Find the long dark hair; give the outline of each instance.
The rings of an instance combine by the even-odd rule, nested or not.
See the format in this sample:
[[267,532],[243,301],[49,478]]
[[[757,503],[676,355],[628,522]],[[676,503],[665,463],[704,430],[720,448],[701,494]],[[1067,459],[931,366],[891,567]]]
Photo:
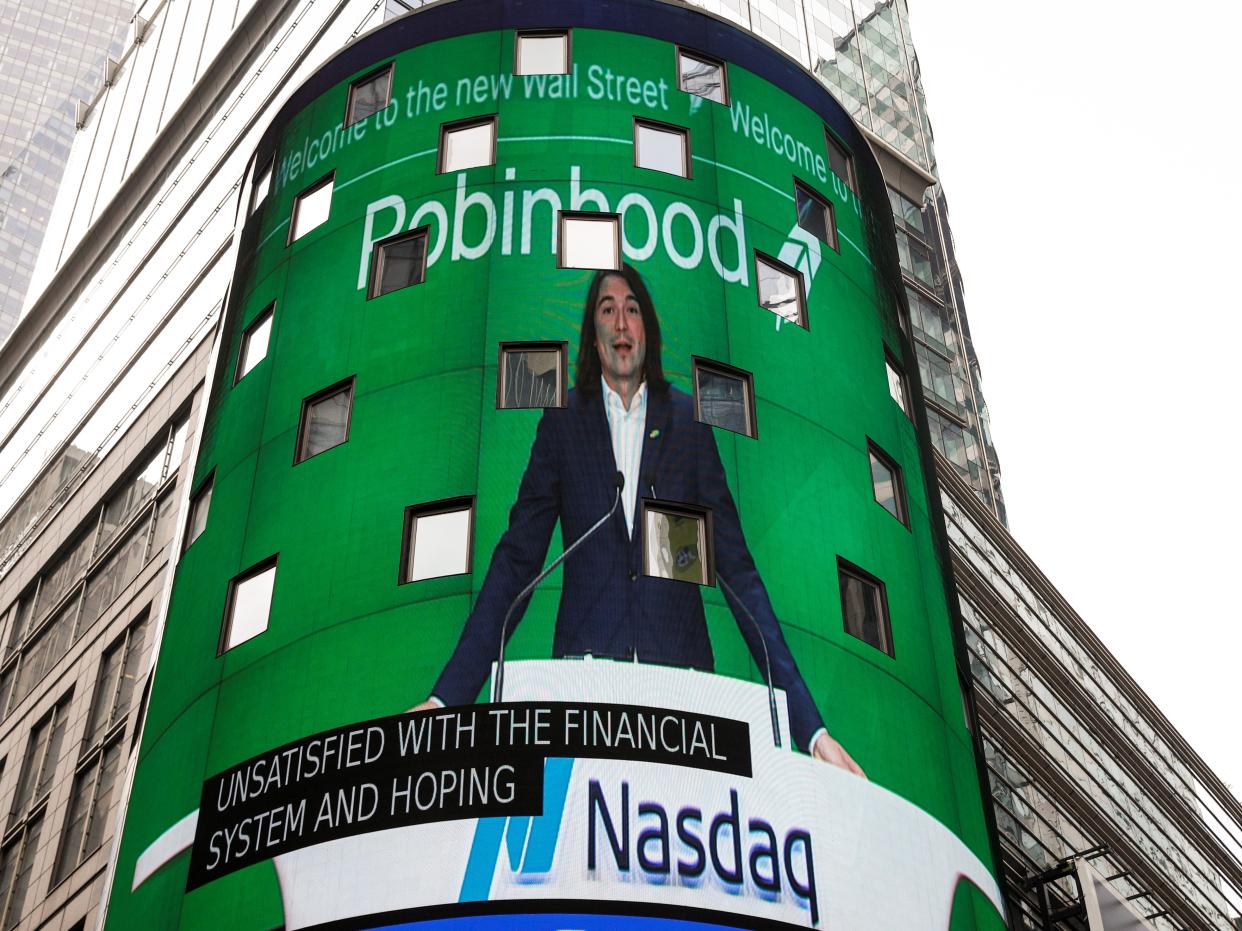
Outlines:
[[644,375],[649,391],[665,391],[669,386],[663,372],[661,357],[662,340],[658,319],[650,293],[638,271],[628,264],[623,264],[620,270],[605,269],[597,271],[593,277],[586,296],[576,368],[575,386],[580,392],[591,393],[600,391],[601,365],[596,344],[595,309],[604,280],[610,276],[622,276],[638,302],[644,327],[646,347],[644,366]]

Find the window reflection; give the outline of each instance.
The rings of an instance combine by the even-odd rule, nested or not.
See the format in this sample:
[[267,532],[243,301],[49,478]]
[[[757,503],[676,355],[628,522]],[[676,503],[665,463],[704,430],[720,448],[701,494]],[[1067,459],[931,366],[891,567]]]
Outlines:
[[843,559],[839,559],[838,563],[843,624],[846,632],[891,656],[893,652],[886,596],[883,584],[879,580]]
[[679,87],[685,92],[723,104],[728,104],[727,80],[724,63],[708,57],[679,48],[678,55]]
[[760,306],[797,325],[806,328],[807,324],[801,276],[797,271],[770,257],[756,253],[756,274],[759,302]]
[[289,243],[299,239],[328,220],[333,190],[334,176],[330,174],[302,193],[295,200],[290,227]]
[[565,343],[501,343],[498,384],[499,390],[497,408],[507,409],[564,407],[567,401],[566,392],[567,347]]
[[402,582],[412,582],[447,576],[468,574],[471,568],[474,498],[459,498],[427,504],[411,506],[406,512]]
[[304,401],[296,462],[300,462],[345,442],[348,436],[352,400],[353,378],[330,388]]
[[807,186],[799,182],[795,182],[795,198],[797,225],[833,248],[837,248],[835,221],[832,207],[830,203]]
[[559,267],[587,269],[619,269],[621,264],[619,217],[614,214],[580,213],[561,211],[560,216],[558,243]]
[[274,304],[267,307],[250,325],[243,334],[239,356],[235,381],[243,377],[267,355],[274,312]]
[[868,442],[868,452],[875,500],[903,524],[907,524],[905,494],[900,467],[878,447],[874,443]]
[[689,177],[689,132],[682,128],[636,119],[634,125],[635,165],[639,167],[668,173],[683,177]]
[[221,637],[220,654],[266,631],[268,627],[271,603],[277,566],[274,558],[254,568],[231,582],[226,611],[225,627]]
[[694,363],[696,418],[704,423],[751,437],[756,435],[753,410],[753,380],[750,374],[742,370],[695,358]]
[[368,117],[389,106],[391,99],[392,66],[390,65],[358,80],[351,85],[347,102],[347,109],[344,125],[347,127]]
[[649,576],[703,585],[714,585],[714,570],[711,563],[709,516],[706,512],[649,500],[643,500],[641,525],[644,533],[644,573]]
[[448,173],[495,164],[496,116],[474,118],[444,125],[441,130],[439,162],[439,173]]
[[428,233],[427,228],[421,228],[410,233],[401,234],[379,242],[373,247],[369,298],[376,297],[420,283],[424,280]]
[[517,33],[516,40],[514,73],[521,75],[554,74],[567,74],[570,70],[570,48],[569,33],[564,31],[531,31]]

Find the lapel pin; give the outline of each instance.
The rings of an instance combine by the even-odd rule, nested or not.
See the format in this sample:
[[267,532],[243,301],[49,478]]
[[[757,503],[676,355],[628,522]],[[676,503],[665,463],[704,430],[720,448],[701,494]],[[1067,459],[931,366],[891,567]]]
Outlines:
[[650,439],[654,439],[658,438],[660,434],[659,428],[651,430],[649,437]]

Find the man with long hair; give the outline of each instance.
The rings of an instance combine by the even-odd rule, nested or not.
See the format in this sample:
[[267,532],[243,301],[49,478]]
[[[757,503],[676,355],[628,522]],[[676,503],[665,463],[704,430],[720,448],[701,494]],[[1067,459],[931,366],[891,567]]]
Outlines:
[[[711,428],[695,419],[692,397],[668,384],[662,369],[660,326],[649,291],[637,271],[627,264],[619,271],[599,271],[592,280],[584,308],[574,388],[565,408],[544,411],[506,531],[495,548],[485,581],[454,652],[423,707],[473,702],[498,651],[504,617],[510,603],[541,570],[553,529],[559,518],[563,542],[576,540],[612,506],[616,492],[615,473],[624,475],[621,513],[567,560],[553,644],[554,657],[593,655],[709,670],[715,665],[698,586],[644,575],[641,535],[634,526],[639,495],[697,504],[712,510],[717,575],[726,583],[726,597],[753,657],[764,670],[765,643],[774,685],[787,691],[793,740],[814,756],[862,776],[861,768],[827,731],[784,638],[764,586],[747,547]],[[527,605],[521,604],[505,634],[511,634]]]

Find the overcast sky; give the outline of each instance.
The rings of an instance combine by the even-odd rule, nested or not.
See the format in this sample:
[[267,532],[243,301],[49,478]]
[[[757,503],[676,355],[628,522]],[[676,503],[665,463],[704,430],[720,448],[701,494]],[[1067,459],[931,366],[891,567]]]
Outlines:
[[1238,270],[1242,263],[1242,135],[1237,42],[1242,33],[1242,7],[1219,0],[1177,8],[1106,0],[1054,4],[959,0],[908,0],[944,185],[1014,536],[1184,735],[1236,794],[1241,794],[1242,616],[1237,593],[1242,572],[1242,443],[1237,386],[1242,325]]

